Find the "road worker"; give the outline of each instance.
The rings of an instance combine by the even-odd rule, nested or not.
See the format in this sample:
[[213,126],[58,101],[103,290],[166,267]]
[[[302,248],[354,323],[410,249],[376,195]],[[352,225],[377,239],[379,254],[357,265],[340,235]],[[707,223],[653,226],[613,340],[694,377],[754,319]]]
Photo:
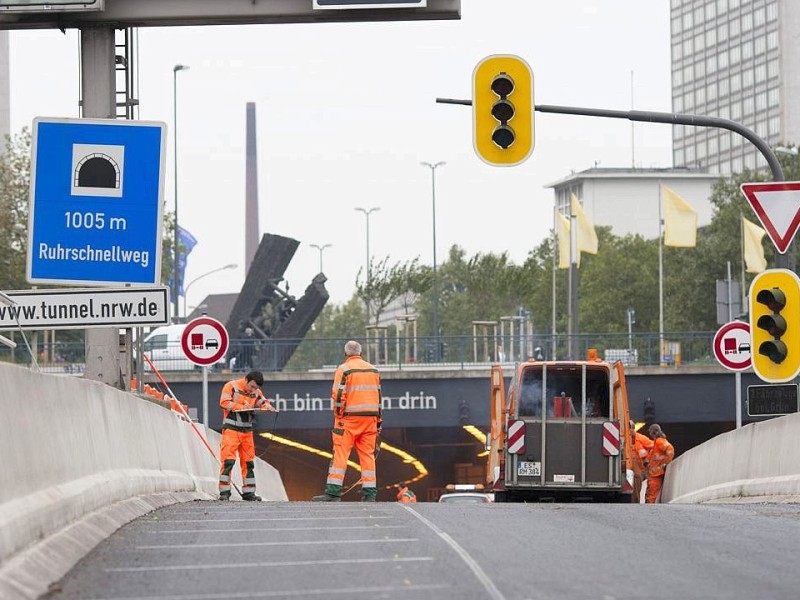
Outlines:
[[253,409],[264,409],[276,412],[260,389],[264,382],[263,374],[259,371],[250,371],[241,379],[230,381],[223,386],[220,399],[220,405],[223,410],[222,434],[220,452],[221,467],[219,481],[219,500],[230,501],[231,491],[231,472],[235,464],[238,452],[242,476],[242,499],[246,501],[262,501],[256,493],[256,485],[254,468],[255,452],[252,412],[238,412]]
[[416,496],[414,492],[410,490],[407,486],[403,485],[404,486],[398,486],[399,490],[396,497],[398,502],[403,503],[416,503]]
[[647,467],[647,480],[646,503],[655,503],[658,499],[663,483],[666,466],[674,459],[674,448],[668,441],[662,430],[658,424],[653,424],[648,428],[648,433],[653,442],[653,445],[648,454],[646,459]]
[[634,422],[630,420],[630,431],[632,440],[633,456],[633,470],[634,474],[633,493],[631,499],[631,503],[640,503],[642,483],[645,472],[645,460],[653,445],[652,440],[643,434],[636,431]]
[[345,362],[338,367],[335,373],[332,389],[332,407],[334,415],[334,426],[332,430],[333,452],[323,495],[312,497],[312,501],[340,501],[349,457],[354,446],[357,451],[361,472],[362,501],[375,502],[377,494],[376,465],[375,457],[376,445],[381,426],[381,393],[380,376],[378,370],[361,356],[362,346],[356,341],[350,340],[344,346]]

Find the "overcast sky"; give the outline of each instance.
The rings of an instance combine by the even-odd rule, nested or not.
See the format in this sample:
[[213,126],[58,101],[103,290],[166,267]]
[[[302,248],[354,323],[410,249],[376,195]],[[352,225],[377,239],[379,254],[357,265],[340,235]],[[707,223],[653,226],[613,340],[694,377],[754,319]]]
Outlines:
[[[260,231],[291,237],[302,242],[286,274],[292,295],[300,296],[319,269],[319,252],[309,244],[334,244],[324,251],[324,267],[332,302],[341,303],[351,298],[357,273],[366,263],[365,217],[353,208],[381,207],[370,218],[370,252],[376,260],[389,256],[392,263],[417,258],[430,266],[433,252],[431,173],[420,161],[448,163],[436,171],[436,236],[439,265],[455,243],[469,253],[506,251],[519,264],[552,228],[553,190],[543,187],[573,172],[592,167],[670,166],[670,128],[666,125],[635,124],[633,154],[629,121],[542,114],[535,115],[535,149],[526,163],[512,168],[489,167],[473,151],[470,107],[436,104],[435,97],[470,98],[472,69],[484,56],[517,53],[533,67],[536,104],[670,111],[669,2],[632,0],[463,0],[461,21],[205,27],[139,30],[139,119],[165,121],[169,128],[165,198],[169,211],[173,205],[173,65],[190,65],[189,71],[178,73],[178,172],[180,221],[199,241],[188,260],[187,283],[214,268],[237,262],[240,268],[211,275],[193,284],[187,297],[190,308],[209,293],[238,292],[244,280],[245,103],[257,104]],[[19,31],[11,33],[11,131],[30,126],[35,116],[78,117],[78,34],[74,31]]]

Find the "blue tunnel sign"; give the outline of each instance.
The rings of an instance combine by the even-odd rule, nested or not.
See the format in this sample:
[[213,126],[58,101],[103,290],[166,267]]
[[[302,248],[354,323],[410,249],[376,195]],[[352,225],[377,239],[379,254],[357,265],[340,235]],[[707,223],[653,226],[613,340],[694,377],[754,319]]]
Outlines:
[[44,283],[110,285],[119,283],[150,284],[160,283],[161,249],[166,125],[158,122],[36,118],[33,123],[27,280],[32,284]]

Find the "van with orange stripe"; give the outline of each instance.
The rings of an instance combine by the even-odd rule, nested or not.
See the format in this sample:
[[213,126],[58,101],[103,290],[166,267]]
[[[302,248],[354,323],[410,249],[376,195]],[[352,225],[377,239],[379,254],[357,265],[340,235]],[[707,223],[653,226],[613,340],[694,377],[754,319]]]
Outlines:
[[491,371],[491,430],[487,438],[488,461],[486,478],[489,490],[494,490],[495,502],[532,501],[631,501],[633,479],[628,400],[622,363],[598,361],[596,351],[590,350],[586,361],[527,361],[518,366],[506,394],[502,366],[494,365]]

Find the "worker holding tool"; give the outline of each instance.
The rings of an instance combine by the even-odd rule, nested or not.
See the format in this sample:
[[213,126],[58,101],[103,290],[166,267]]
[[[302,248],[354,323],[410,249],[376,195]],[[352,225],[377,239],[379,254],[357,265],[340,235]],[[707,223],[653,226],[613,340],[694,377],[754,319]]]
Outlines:
[[219,481],[219,500],[228,501],[231,495],[231,472],[235,464],[238,452],[242,475],[242,499],[246,501],[262,501],[261,497],[256,494],[256,485],[254,468],[255,452],[253,429],[252,409],[257,409],[277,412],[260,390],[264,382],[263,374],[259,371],[249,371],[244,378],[228,382],[223,387],[220,399],[220,405],[223,410],[222,434],[220,450],[221,467]]
[[354,445],[357,450],[361,473],[362,501],[375,502],[377,494],[376,463],[376,446],[381,426],[381,386],[379,371],[361,356],[361,344],[352,340],[344,345],[345,361],[335,372],[332,390],[332,406],[334,414],[334,426],[332,430],[333,454],[329,469],[324,494],[312,497],[312,501],[340,501],[349,457]]

